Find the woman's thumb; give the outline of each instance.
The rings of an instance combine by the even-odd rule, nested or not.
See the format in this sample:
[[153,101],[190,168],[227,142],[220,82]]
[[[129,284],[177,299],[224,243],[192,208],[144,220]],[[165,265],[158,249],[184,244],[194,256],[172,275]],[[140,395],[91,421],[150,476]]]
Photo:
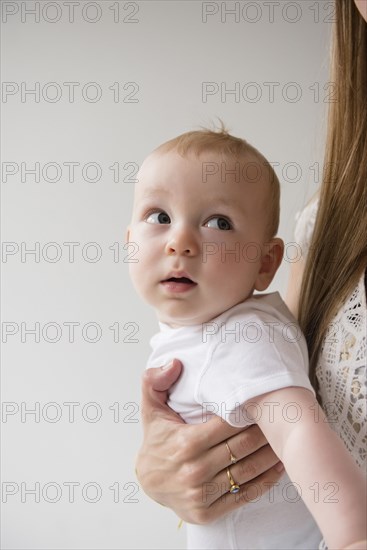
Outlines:
[[149,403],[157,405],[156,404],[158,400],[161,404],[166,403],[168,390],[177,380],[181,372],[182,366],[181,362],[177,359],[173,359],[163,366],[159,368],[155,368],[147,369],[143,375],[142,386],[143,400],[146,407]]

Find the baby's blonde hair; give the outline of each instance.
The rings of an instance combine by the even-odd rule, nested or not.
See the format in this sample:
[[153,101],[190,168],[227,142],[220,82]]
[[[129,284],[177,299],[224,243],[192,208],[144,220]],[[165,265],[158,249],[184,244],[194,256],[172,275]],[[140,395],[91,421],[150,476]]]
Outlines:
[[261,179],[269,184],[270,188],[268,207],[268,225],[267,230],[269,238],[275,236],[278,230],[279,222],[280,196],[280,185],[276,174],[273,168],[266,159],[258,150],[243,139],[231,135],[221,121],[221,127],[216,130],[212,130],[205,128],[195,131],[190,131],[182,134],[164,143],[155,149],[154,153],[166,153],[174,150],[185,158],[189,153],[193,153],[198,156],[204,153],[215,153],[228,158],[233,158],[239,162],[254,156],[260,164],[256,167],[261,169]]

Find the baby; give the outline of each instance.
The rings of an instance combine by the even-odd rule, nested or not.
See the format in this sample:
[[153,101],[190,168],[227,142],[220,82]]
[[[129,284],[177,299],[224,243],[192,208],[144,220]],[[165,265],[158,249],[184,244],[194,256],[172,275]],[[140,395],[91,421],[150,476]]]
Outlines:
[[[308,359],[305,341],[294,319],[278,293],[254,295],[254,291],[264,291],[270,284],[282,260],[284,242],[276,236],[279,219],[279,182],[271,166],[259,152],[245,141],[230,135],[223,129],[217,132],[207,130],[188,132],[161,145],[145,160],[139,172],[131,221],[126,239],[138,245],[137,262],[128,264],[135,289],[157,312],[160,330],[151,340],[153,350],[147,367],[161,367],[175,356],[184,364],[181,377],[171,390],[168,404],[188,423],[204,422],[214,413],[235,427],[257,423],[285,467],[287,474],[270,492],[209,525],[188,525],[188,547],[194,549],[317,549],[323,534],[329,547],[341,549],[365,537],[365,507],[364,478],[340,440],[329,427],[317,403],[307,375]],[[228,465],[216,487],[203,487],[203,499],[211,497],[214,491],[234,499],[242,490],[235,480],[236,460],[227,444]]]

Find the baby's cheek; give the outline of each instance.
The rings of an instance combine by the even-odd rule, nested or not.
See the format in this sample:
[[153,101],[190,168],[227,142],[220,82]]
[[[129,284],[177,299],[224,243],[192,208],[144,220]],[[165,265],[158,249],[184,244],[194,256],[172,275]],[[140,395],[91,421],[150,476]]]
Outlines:
[[240,248],[239,246],[235,247],[236,246],[231,247],[222,243],[217,245],[213,243],[212,246],[207,248],[206,252],[203,256],[203,262],[206,263],[206,262],[222,271],[235,269],[238,268],[241,263],[243,263],[243,258],[241,257]]
[[131,235],[130,240],[126,247],[126,257],[125,261],[131,264],[142,264],[147,256],[145,250],[146,246],[144,246],[144,240],[140,239],[138,233],[136,233]]
[[[240,270],[243,264],[256,262],[259,253],[257,244],[250,242],[250,243],[228,238],[226,240],[218,238],[217,240],[203,242],[202,247],[202,253],[203,263],[210,262],[214,265],[237,266]],[[220,233],[218,231],[218,237],[220,237]]]
[[125,256],[124,261],[129,264],[129,269],[131,274],[135,276],[139,276],[140,272],[143,270],[148,258],[146,247],[144,244],[145,243],[135,236],[134,240],[130,240],[128,244],[125,249]]
[[221,263],[222,251],[222,243],[213,241],[205,241],[201,243],[200,252],[201,262],[204,264],[217,265]]
[[129,263],[129,273],[133,286],[135,290],[142,299],[149,302],[149,296],[150,288],[148,282],[147,275],[146,277],[147,270],[142,262],[139,261],[134,263]]

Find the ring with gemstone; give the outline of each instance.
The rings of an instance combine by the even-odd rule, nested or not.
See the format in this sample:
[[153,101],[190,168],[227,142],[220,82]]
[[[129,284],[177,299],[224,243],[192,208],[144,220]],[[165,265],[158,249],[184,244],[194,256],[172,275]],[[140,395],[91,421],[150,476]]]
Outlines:
[[227,466],[226,472],[227,470],[227,475],[230,483],[230,487],[229,492],[232,494],[238,493],[240,491],[240,487],[234,480],[228,467]]

